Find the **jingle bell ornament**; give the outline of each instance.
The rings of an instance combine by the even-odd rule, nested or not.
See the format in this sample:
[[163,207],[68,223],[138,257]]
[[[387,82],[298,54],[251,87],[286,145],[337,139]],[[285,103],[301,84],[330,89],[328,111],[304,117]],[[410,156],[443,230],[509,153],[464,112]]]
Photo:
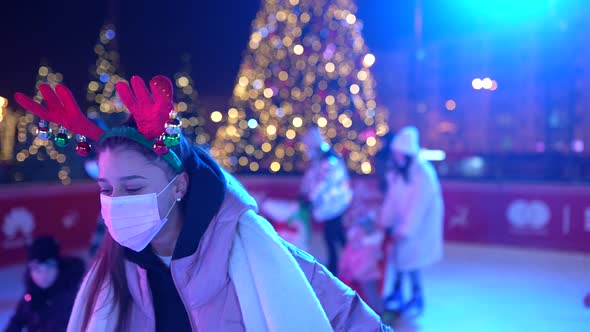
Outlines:
[[80,135],[78,144],[76,146],[76,151],[78,155],[86,157],[87,156],[91,153],[91,145],[86,141],[86,137]]
[[49,128],[48,123],[44,120],[40,120],[36,131],[36,135],[39,139],[43,140],[47,140],[51,139],[52,134],[52,130]]
[[177,135],[181,133],[181,124],[180,120],[176,119],[171,119],[173,120],[169,120],[166,124],[166,133],[170,135]]
[[169,148],[161,138],[154,143],[153,148],[154,152],[158,155],[160,155],[160,156],[165,154],[168,153],[169,149]]
[[177,118],[177,114],[175,111],[171,111],[169,115],[170,119],[166,122],[165,127],[165,133],[169,135],[178,135],[180,134],[182,130],[181,125],[181,120]]
[[165,131],[164,135],[160,139],[164,142],[166,146],[171,147],[178,145],[180,141],[181,125],[181,121],[177,117],[177,113],[173,109],[169,114],[170,119],[166,122],[165,127]]
[[69,144],[70,138],[67,133],[66,129],[64,127],[60,127],[58,134],[55,136],[54,140],[56,145],[60,147],[65,147]]
[[164,135],[164,141],[165,145],[169,147],[173,147],[179,144],[180,140],[180,136],[179,134],[171,135],[167,133],[167,134]]

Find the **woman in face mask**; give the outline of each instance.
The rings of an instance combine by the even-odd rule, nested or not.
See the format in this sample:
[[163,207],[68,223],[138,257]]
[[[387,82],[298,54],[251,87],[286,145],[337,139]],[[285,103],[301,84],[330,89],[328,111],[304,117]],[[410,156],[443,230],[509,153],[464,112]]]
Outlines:
[[[236,179],[223,170],[204,150],[189,145],[181,135],[180,122],[173,111],[172,83],[164,76],[156,76],[150,82],[151,92],[140,77],[132,77],[130,86],[126,83],[116,84],[117,92],[133,116],[125,125],[104,132],[86,122],[68,89],[57,85],[55,92],[46,85],[41,86],[47,109],[21,94],[17,94],[17,100],[22,106],[46,120],[55,122],[98,142],[98,162],[101,209],[108,231],[92,266],[80,288],[67,331],[321,331],[344,330],[381,331],[389,330],[357,295],[332,275],[312,257],[283,241],[266,220],[256,214],[257,204]],[[84,153],[88,146],[83,138],[76,148]]]

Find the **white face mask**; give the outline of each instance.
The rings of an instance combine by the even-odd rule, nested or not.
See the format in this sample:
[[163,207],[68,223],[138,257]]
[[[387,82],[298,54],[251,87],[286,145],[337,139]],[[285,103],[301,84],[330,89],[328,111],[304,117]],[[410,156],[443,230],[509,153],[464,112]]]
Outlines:
[[159,193],[155,193],[140,195],[132,195],[116,197],[110,197],[101,194],[101,213],[109,232],[113,239],[121,245],[138,252],[144,249],[153,239],[164,225],[176,202],[174,202],[164,217],[160,217],[158,202],[157,197],[163,192],[175,181],[176,177]]

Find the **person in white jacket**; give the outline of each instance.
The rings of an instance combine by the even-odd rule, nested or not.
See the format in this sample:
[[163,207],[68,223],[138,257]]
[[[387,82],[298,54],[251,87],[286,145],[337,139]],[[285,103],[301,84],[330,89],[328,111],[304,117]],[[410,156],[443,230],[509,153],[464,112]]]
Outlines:
[[328,252],[328,268],[334,275],[338,275],[338,251],[346,245],[346,237],[342,222],[342,218],[351,203],[353,193],[347,168],[343,159],[330,146],[324,139],[318,127],[314,126],[307,130],[303,140],[310,161],[302,181],[299,196],[303,202],[310,205],[310,209],[314,220],[324,224],[324,238]]
[[[443,252],[443,221],[444,209],[441,189],[438,177],[432,164],[420,157],[419,132],[415,127],[407,127],[400,130],[396,135],[391,145],[392,159],[392,169],[387,172],[387,189],[379,220],[380,225],[389,230],[394,239],[394,244],[387,254],[387,261],[385,275],[384,293],[386,297],[386,306],[398,314],[403,314],[415,311],[418,315],[423,309],[423,295],[419,271],[424,268],[440,260]],[[412,293],[409,301],[404,301],[402,281],[406,275],[410,277]]]

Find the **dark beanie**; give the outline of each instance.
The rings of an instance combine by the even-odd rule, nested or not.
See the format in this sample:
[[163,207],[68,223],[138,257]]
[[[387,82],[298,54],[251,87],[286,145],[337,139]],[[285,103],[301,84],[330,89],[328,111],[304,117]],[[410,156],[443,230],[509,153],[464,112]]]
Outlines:
[[38,238],[32,243],[28,249],[28,261],[36,260],[40,262],[44,262],[51,259],[59,260],[59,245],[53,237],[49,236],[43,236]]

